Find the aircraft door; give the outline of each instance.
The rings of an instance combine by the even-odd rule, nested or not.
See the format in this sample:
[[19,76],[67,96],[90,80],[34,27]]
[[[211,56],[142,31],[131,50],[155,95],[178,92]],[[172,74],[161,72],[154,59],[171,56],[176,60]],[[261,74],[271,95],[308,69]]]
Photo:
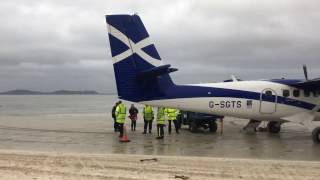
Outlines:
[[260,97],[260,113],[268,114],[272,114],[272,113],[276,112],[277,100],[277,95],[275,91],[271,89],[265,89],[261,92]]

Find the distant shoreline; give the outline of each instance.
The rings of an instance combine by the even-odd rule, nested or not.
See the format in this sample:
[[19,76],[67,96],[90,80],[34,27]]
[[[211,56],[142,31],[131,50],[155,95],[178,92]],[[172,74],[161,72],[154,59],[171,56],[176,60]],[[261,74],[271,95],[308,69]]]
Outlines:
[[116,93],[100,93],[96,91],[92,90],[77,91],[69,90],[59,90],[51,92],[32,91],[30,91],[32,90],[9,90],[11,91],[0,92],[0,95],[116,95]]

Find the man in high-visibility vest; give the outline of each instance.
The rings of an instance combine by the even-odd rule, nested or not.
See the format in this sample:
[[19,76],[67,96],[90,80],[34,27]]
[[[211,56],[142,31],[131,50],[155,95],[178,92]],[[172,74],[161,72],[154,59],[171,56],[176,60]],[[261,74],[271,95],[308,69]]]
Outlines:
[[149,125],[149,133],[151,133],[152,128],[152,124],[154,117],[154,115],[152,107],[150,105],[146,105],[143,110],[144,124],[144,130],[143,134],[146,134],[147,133],[147,129]]
[[115,132],[119,131],[117,122],[116,121],[116,115],[115,114],[116,108],[119,103],[119,102],[120,101],[116,102],[112,109],[112,117],[114,120],[114,132]]
[[117,122],[120,134],[119,137],[121,138],[123,135],[124,126],[126,115],[126,108],[124,104],[120,101],[119,100],[119,104],[117,106],[115,111],[116,121]]
[[161,107],[158,107],[157,112],[157,130],[158,134],[157,139],[163,139],[164,137],[164,133],[165,117],[165,108]]
[[175,128],[177,134],[179,134],[179,131],[177,121],[176,119],[178,114],[178,110],[173,108],[166,108],[165,111],[165,113],[168,118],[168,123],[169,121],[168,127],[168,131],[170,135],[171,133],[171,122],[173,121]]

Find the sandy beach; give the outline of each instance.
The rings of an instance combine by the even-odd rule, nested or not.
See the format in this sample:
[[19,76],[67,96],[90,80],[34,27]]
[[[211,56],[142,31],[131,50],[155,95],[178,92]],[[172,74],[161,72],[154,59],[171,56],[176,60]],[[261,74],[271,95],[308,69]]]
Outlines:
[[3,179],[181,179],[185,180],[190,179],[277,179],[317,180],[320,175],[320,162],[300,161],[270,160],[236,159],[226,158],[193,157],[163,156],[137,155],[109,154],[84,154],[80,153],[76,154],[40,152],[22,151],[12,151],[0,150],[0,178]]
[[[143,129],[143,122],[140,116],[137,125],[137,131],[132,131],[128,129],[129,143],[119,143],[118,134],[113,132],[113,122],[108,111],[111,107],[103,106],[105,102],[112,101],[112,97],[106,96],[93,97],[83,96],[70,97],[52,96],[41,96],[15,97],[1,96],[0,100],[3,106],[0,118],[0,179],[120,179],[219,179],[304,179],[317,180],[320,174],[320,146],[313,144],[310,135],[306,128],[290,123],[284,124],[280,134],[270,134],[266,132],[248,133],[240,131],[247,124],[247,120],[232,118],[225,118],[224,125],[224,133],[211,133],[206,130],[202,130],[197,133],[191,133],[186,126],[182,127],[180,134],[169,134],[165,128],[165,137],[162,141],[155,139],[156,135],[155,128],[152,134],[145,135],[141,133]],[[68,99],[69,105],[60,109],[63,99]]]

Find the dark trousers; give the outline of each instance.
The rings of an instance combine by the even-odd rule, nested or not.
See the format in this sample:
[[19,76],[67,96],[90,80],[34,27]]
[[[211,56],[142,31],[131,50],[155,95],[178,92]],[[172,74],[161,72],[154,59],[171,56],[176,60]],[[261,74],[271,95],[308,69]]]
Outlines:
[[124,128],[124,124],[118,123],[116,124],[119,126],[117,126],[120,133],[119,137],[122,137],[123,136]]
[[147,131],[148,125],[149,127],[149,133],[151,133],[152,127],[152,122],[154,121],[150,120],[144,120],[144,133],[148,132]]
[[131,120],[131,131],[135,131],[136,129],[136,120]]
[[117,121],[116,123],[116,118],[114,118],[114,131],[117,132],[119,130],[118,125]]
[[157,128],[158,136],[159,137],[163,138],[164,136],[164,125],[162,124],[157,124]]
[[179,133],[177,121],[175,120],[168,120],[169,124],[168,125],[168,131],[170,135],[171,133],[171,122],[173,121],[176,132],[177,133]]

